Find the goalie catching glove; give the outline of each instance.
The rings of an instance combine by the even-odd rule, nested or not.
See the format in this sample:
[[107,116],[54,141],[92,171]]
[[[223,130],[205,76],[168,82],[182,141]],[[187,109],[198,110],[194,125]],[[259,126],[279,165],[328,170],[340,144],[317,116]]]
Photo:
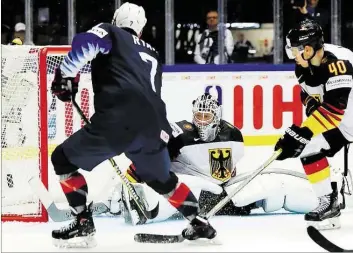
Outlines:
[[51,90],[54,95],[58,97],[61,101],[66,102],[67,102],[71,101],[72,95],[76,94],[78,91],[78,85],[80,77],[80,76],[79,72],[75,77],[64,77],[62,72],[59,66],[55,71],[55,76],[51,86]]
[[305,147],[310,141],[313,135],[312,131],[309,128],[305,127],[299,127],[293,124],[293,125],[286,130],[284,135],[278,140],[275,146],[275,151],[279,150],[277,149],[282,149],[282,153],[280,154],[276,160],[284,160],[288,158],[295,158],[299,156],[301,154]]

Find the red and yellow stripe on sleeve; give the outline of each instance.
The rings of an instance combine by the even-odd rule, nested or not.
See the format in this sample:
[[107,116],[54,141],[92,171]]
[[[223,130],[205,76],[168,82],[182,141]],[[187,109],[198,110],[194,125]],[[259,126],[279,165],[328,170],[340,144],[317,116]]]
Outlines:
[[307,126],[313,133],[313,136],[315,136],[322,133],[332,129],[337,128],[341,121],[343,117],[344,111],[326,103],[325,102],[322,106],[318,107],[318,109],[313,112],[302,124],[301,127]]

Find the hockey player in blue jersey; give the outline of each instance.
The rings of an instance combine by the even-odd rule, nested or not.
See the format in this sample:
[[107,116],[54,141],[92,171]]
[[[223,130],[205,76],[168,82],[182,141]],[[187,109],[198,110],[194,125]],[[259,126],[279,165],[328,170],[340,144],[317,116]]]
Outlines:
[[139,177],[157,192],[167,198],[169,202],[189,220],[191,224],[181,233],[186,239],[193,240],[200,238],[212,238],[216,236],[216,232],[209,223],[198,215],[199,207],[197,200],[186,184],[178,182],[178,177],[170,171],[171,164],[167,148],[169,137],[172,131],[166,117],[166,107],[161,98],[162,75],[161,66],[157,52],[153,47],[139,38],[146,23],[145,13],[143,8],[134,4],[124,3],[114,14],[112,24],[104,23],[99,24],[86,32],[78,34],[74,37],[71,50],[57,69],[52,84],[52,92],[63,102],[69,102],[78,89],[79,77],[79,70],[91,60],[91,70],[95,112],[91,119],[91,124],[85,126],[71,136],[56,148],[52,154],[51,159],[55,172],[60,178],[60,184],[75,217],[74,221],[67,226],[51,232],[56,246],[72,247],[76,246],[91,247],[96,245],[94,235],[96,231],[92,217],[91,204],[86,207],[88,188],[85,179],[78,169],[90,171],[102,162],[123,152],[134,164]]

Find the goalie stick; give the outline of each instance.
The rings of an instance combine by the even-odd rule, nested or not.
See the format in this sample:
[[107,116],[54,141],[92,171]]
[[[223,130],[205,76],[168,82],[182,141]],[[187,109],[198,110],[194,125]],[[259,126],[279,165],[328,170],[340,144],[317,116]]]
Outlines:
[[[159,209],[159,202],[156,207],[150,211],[147,210],[146,206],[136,192],[134,188],[131,184],[130,182],[122,172],[118,166],[113,158],[109,158],[108,160],[114,169],[121,179],[122,183],[125,185],[137,206],[139,210],[142,214],[144,218],[140,220],[138,224],[144,224],[147,220],[148,219],[153,219],[158,215]],[[75,94],[73,94],[72,99],[72,103],[76,110],[80,116],[84,121],[86,124],[90,124],[90,122],[84,114],[81,109],[77,103],[75,99]]]
[[[215,206],[207,213],[204,215],[199,215],[208,219],[212,217],[240,191],[245,187],[257,176],[265,169],[281,154],[282,150],[279,149],[266,161],[246,179],[228,195],[224,198]],[[179,243],[185,240],[181,234],[177,235],[169,235],[155,234],[139,233],[134,236],[134,241],[142,243]]]
[[324,249],[330,252],[353,252],[353,249],[347,250],[348,249],[344,249],[336,245],[330,241],[320,233],[317,229],[312,226],[310,226],[307,228],[307,232],[309,236],[313,241]]
[[[54,202],[50,194],[43,184],[39,177],[35,176],[30,178],[28,182],[31,187],[33,191],[39,198],[42,204],[43,204],[47,211],[50,218],[55,222],[61,222],[73,219],[75,217],[73,217],[71,209],[59,209]],[[110,212],[110,208],[104,203],[102,202],[98,202],[93,204],[93,215],[98,215],[104,213]]]

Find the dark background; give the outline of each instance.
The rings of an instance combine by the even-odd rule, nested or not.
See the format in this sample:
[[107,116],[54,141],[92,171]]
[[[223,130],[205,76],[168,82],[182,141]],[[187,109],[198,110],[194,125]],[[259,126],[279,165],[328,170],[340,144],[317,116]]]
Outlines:
[[[33,31],[33,40],[35,45],[59,45],[68,44],[67,37],[67,0],[33,0],[33,21],[34,26]],[[228,0],[227,7],[228,11],[227,14],[228,22],[240,22],[273,23],[273,0]],[[165,22],[164,17],[165,0],[129,0],[129,2],[142,5],[145,9],[148,22],[144,30],[143,38],[157,48],[164,59]],[[115,10],[113,0],[76,0],[76,32],[82,32],[101,22],[111,22],[112,17]],[[187,24],[197,24],[201,32],[206,28],[205,17],[208,10],[217,9],[217,0],[175,0],[175,25],[181,24],[181,33],[186,33],[190,28]],[[7,44],[11,41],[14,25],[18,22],[24,22],[24,0],[1,0],[2,14],[2,44]],[[353,49],[353,0],[342,0],[342,45]],[[188,55],[185,51],[194,49],[185,47],[175,52],[176,62],[192,62],[192,55]],[[289,29],[289,14],[292,10],[289,3],[290,0],[283,0],[284,21],[283,26],[285,34]],[[38,23],[38,10],[41,8],[49,8],[49,20],[45,23]],[[320,0],[319,6],[330,11],[330,0]],[[328,39],[330,39],[329,28],[328,26],[327,33]],[[152,32],[152,27],[155,27],[155,33]]]

